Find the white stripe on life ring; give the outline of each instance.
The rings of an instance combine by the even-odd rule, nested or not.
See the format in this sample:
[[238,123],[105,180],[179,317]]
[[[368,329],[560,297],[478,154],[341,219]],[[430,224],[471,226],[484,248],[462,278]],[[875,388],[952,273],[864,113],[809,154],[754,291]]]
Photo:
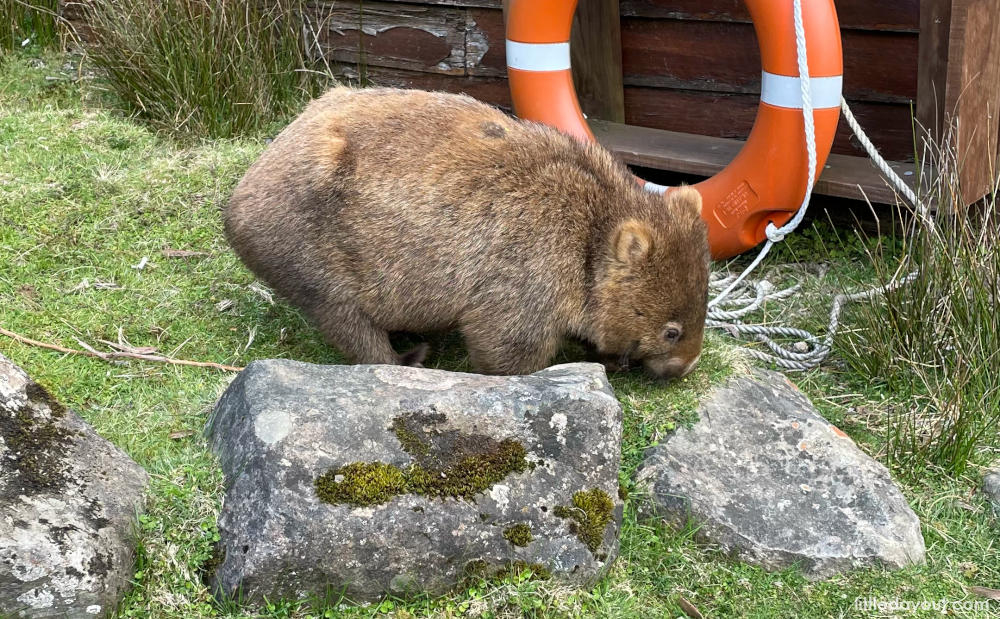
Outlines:
[[527,71],[545,72],[566,70],[570,69],[570,42],[541,44],[531,43],[523,43],[506,40],[506,61],[509,68]]
[[667,191],[668,187],[649,182],[648,181],[643,185],[643,189],[648,192],[658,194],[663,194]]
[[[802,109],[802,104],[800,78],[774,74],[762,70],[761,101],[777,107]],[[843,77],[841,75],[832,77],[811,77],[810,84],[812,105],[814,109],[840,108]]]

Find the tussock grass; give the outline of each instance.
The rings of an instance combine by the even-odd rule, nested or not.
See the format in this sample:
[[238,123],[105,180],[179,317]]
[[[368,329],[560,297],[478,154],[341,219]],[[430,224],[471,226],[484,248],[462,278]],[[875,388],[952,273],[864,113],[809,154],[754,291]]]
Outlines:
[[57,14],[58,0],[0,0],[0,52],[7,51],[22,47],[27,43],[44,47],[54,44],[59,38]]
[[320,25],[309,17],[305,0],[269,0],[265,2],[236,2],[232,0],[91,0],[87,16],[96,40],[89,53],[97,66],[105,71],[110,85],[130,111],[156,128],[217,138],[257,134],[294,115],[304,102],[332,83],[329,73],[315,70],[307,52]]
[[902,252],[891,251],[880,239],[867,251],[875,272],[875,284],[884,286],[912,273],[914,280],[869,303],[859,304],[853,313],[855,327],[843,339],[841,353],[853,371],[885,386],[891,392],[911,396],[883,409],[889,457],[916,474],[930,464],[958,474],[963,473],[977,452],[1000,445],[1000,250],[1000,233],[996,190],[966,213],[959,186],[959,168],[949,138],[932,152],[937,174],[922,200],[937,216],[906,213]]

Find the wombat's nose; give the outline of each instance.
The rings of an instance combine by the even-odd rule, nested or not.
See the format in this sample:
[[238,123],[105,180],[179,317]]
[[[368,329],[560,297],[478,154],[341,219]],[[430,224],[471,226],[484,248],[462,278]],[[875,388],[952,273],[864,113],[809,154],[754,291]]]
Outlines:
[[647,359],[644,363],[645,367],[651,372],[657,376],[664,379],[681,378],[691,373],[697,365],[700,358],[700,354],[690,360],[678,357],[665,357]]

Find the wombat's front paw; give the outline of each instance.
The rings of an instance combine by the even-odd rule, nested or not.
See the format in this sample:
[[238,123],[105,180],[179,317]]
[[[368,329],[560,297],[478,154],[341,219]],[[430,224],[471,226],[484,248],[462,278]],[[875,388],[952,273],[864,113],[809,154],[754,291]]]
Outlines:
[[604,366],[606,372],[610,374],[627,371],[631,368],[627,362],[623,363],[622,357],[615,355],[601,354],[594,351],[588,355],[587,361],[598,363]]
[[422,363],[429,351],[429,344],[425,342],[417,345],[401,355],[399,363],[401,365],[419,368],[423,368]]

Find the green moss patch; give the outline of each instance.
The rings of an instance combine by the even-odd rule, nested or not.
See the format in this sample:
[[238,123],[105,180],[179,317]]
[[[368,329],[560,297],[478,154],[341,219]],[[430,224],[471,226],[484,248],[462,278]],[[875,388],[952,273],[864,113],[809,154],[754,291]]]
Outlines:
[[540,580],[547,580],[551,578],[551,571],[544,565],[540,563],[529,563],[524,561],[518,560],[509,563],[498,571],[493,576],[493,580],[503,580],[510,577],[515,577],[520,575],[527,571],[534,578]]
[[333,504],[348,504],[358,506],[381,504],[400,494],[414,494],[439,498],[449,497],[470,500],[477,494],[488,489],[512,473],[525,471],[528,466],[525,447],[512,438],[497,441],[489,436],[465,433],[439,427],[447,420],[444,415],[436,413],[407,413],[394,419],[392,429],[404,450],[414,458],[415,463],[405,468],[379,462],[349,464],[323,474],[316,481],[317,494],[321,500]]
[[509,541],[515,546],[524,547],[534,540],[529,525],[520,523],[507,528],[503,532],[503,537]]
[[495,569],[490,563],[481,559],[477,559],[466,564],[463,571],[468,579],[499,581],[529,572],[532,578],[540,580],[549,580],[552,575],[548,567],[540,563],[530,563],[520,560],[509,562]]
[[22,494],[29,495],[58,490],[65,486],[69,466],[64,454],[73,442],[74,432],[58,424],[57,421],[65,417],[66,409],[39,384],[32,382],[25,387],[30,404],[47,406],[52,413],[49,419],[37,417],[27,408],[16,412],[0,415],[0,437],[7,449],[0,468],[13,472],[0,495],[1,499]]
[[605,528],[612,521],[614,505],[609,495],[599,488],[594,488],[588,491],[578,491],[573,496],[573,506],[557,506],[553,513],[558,517],[571,520],[570,528],[587,547],[594,553],[599,549],[603,541]]
[[475,495],[488,489],[512,473],[525,471],[527,467],[525,448],[518,442],[511,439],[506,439],[494,445],[492,450],[480,454],[469,455],[448,466],[440,468],[412,465],[406,472],[410,491],[416,494],[442,498],[447,497],[470,499]]
[[318,478],[315,485],[317,494],[322,501],[334,504],[344,503],[356,506],[368,506],[384,503],[407,490],[407,479],[397,467],[379,462],[362,463],[358,461],[339,468],[332,469]]
[[392,429],[404,450],[408,453],[415,456],[425,456],[430,454],[430,447],[417,433],[413,427],[415,421],[423,420],[430,421],[433,419],[429,416],[417,418],[410,414],[409,418],[402,416],[397,417],[393,420]]

